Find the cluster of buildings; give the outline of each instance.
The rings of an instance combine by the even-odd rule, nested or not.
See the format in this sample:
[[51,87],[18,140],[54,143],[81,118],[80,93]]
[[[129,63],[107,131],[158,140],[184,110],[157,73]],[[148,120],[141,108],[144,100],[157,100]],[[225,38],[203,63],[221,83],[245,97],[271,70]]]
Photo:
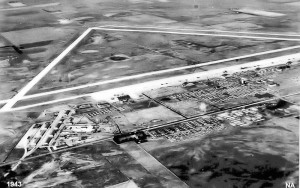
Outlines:
[[57,139],[56,146],[55,144],[55,149],[58,149],[71,146],[93,141],[105,138],[119,132],[118,126],[110,116],[118,111],[111,104],[107,103],[95,103],[97,104],[89,103],[86,104],[82,104],[74,106],[74,113],[72,117],[68,119],[65,123],[65,128],[61,131],[60,135]]
[[123,133],[115,135],[113,139],[117,144],[119,144],[131,141],[136,141],[134,142],[139,143],[146,142],[147,140],[147,135],[144,131],[138,130],[140,131],[136,131],[127,133]]
[[260,86],[266,88],[268,88],[265,86],[273,87],[278,85],[278,84],[274,82],[273,78],[277,75],[273,73],[284,71],[283,70],[282,66],[277,66],[279,67],[272,67],[261,69],[255,70],[251,70],[239,72],[232,74],[232,77],[239,79],[244,78],[246,79],[246,85],[253,86],[255,87]]
[[210,88],[203,90],[196,90],[192,92],[197,98],[202,100],[206,102],[207,103],[219,106],[221,106],[235,99],[239,98],[243,98],[249,96],[253,96],[258,93],[263,93],[266,91],[265,88],[261,87],[253,87],[241,86],[235,87],[231,86],[224,88],[220,89]]
[[37,149],[40,148],[45,148],[49,150],[56,150],[67,147],[81,144],[87,142],[89,142],[107,137],[120,132],[118,126],[111,117],[112,114],[117,111],[111,104],[107,103],[99,103],[95,104],[89,103],[87,104],[82,104],[74,106],[73,105],[73,109],[65,110],[48,114],[43,114],[50,116],[52,120],[34,124],[31,127],[23,137],[17,146],[17,147],[21,148],[25,148],[29,155]]
[[[73,106],[70,110],[63,110],[53,113],[53,120],[39,123],[33,125],[21,140],[18,146],[26,149],[29,154],[38,148],[46,148],[55,150],[103,138],[103,133],[113,135],[121,132],[117,124],[114,120],[115,115],[123,112],[146,107],[150,107],[148,103],[132,103],[129,95],[119,96],[119,104],[105,102],[81,104]],[[238,99],[246,99],[251,102],[257,100],[253,97],[259,94],[264,97],[268,90],[266,86],[273,83],[274,72],[282,71],[285,67],[275,67],[271,68],[238,72],[230,75],[224,73],[224,78],[214,78],[197,82],[182,85],[186,91],[182,93],[177,93],[161,97],[172,99],[163,102],[169,102],[189,100],[195,100],[204,102],[206,104],[220,108],[232,103]],[[173,142],[176,141],[185,140],[197,135],[204,135],[213,131],[223,130],[225,122],[233,126],[248,126],[254,122],[258,122],[264,120],[257,107],[251,107],[251,108],[229,111],[216,115],[203,117],[193,120],[157,128],[147,130],[152,138],[157,138],[164,137]],[[119,138],[124,141],[128,139],[139,140],[136,136],[141,134],[135,134]],[[145,137],[141,133],[143,139]]]
[[206,116],[206,117],[197,118],[197,119],[179,123],[164,127],[153,129],[148,130],[148,134],[150,135],[152,139],[163,138],[167,138],[169,141],[174,142],[182,141],[191,139],[197,136],[203,136],[214,131],[219,131],[225,128],[223,124],[217,119],[213,117]]
[[71,117],[75,112],[74,110],[61,110],[61,111],[54,114],[54,120],[52,121],[48,121],[34,124],[30,128],[22,138],[19,142],[16,147],[19,148],[24,148],[26,156],[27,155],[29,155],[33,153],[36,149],[41,148],[52,149],[56,149],[57,141],[57,140],[61,133],[65,128],[68,124],[68,122]]
[[100,120],[101,119],[97,119],[96,116],[100,116],[99,117],[112,114],[118,111],[118,110],[109,103],[99,103],[95,104],[91,103],[86,103],[88,104],[82,104],[74,106],[73,107],[75,110],[76,114],[81,114],[87,116],[91,121],[95,121],[96,122]]
[[[260,82],[255,82],[250,80],[251,76],[247,77],[241,77],[237,78],[233,77],[221,78],[210,79],[205,82],[198,82],[196,87],[192,89],[188,89],[188,91],[182,93],[178,93],[163,97],[165,98],[168,97],[173,101],[196,100],[206,102],[204,103],[213,105],[217,107],[221,107],[225,106],[229,103],[236,100],[236,99],[241,98],[239,99],[246,98],[251,99],[252,96],[254,101],[257,94],[261,95],[267,93],[267,88],[264,83]],[[166,101],[161,101],[164,102]]]
[[234,126],[248,126],[256,122],[264,121],[265,119],[263,115],[260,112],[259,106],[252,106],[252,107],[234,110],[228,111],[218,114],[210,115],[206,115],[193,120],[188,121],[153,129],[149,129],[147,133],[151,136],[152,139],[167,138],[169,141],[174,142],[182,141],[191,139],[195,137],[202,136],[213,132],[220,131],[224,129],[229,125]]
[[255,122],[257,122],[265,120],[263,116],[259,111],[258,107],[254,106],[249,108],[236,110],[228,111],[225,112],[217,115],[216,118],[220,120],[226,121],[229,124],[233,126],[248,126]]

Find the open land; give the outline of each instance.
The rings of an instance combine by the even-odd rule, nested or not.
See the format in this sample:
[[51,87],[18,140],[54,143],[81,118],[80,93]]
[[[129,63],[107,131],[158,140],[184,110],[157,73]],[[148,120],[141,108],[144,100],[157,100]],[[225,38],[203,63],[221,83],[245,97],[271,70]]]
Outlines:
[[[298,31],[298,19],[297,12],[299,7],[293,5],[293,1],[285,2],[270,1],[266,2],[257,0],[251,3],[247,1],[232,2],[232,0],[227,0],[222,3],[201,0],[195,1],[189,0],[184,2],[176,0],[171,4],[167,1],[157,1],[153,0],[148,3],[141,1],[99,1],[89,0],[88,2],[74,1],[70,4],[68,0],[54,1],[41,1],[37,2],[27,0],[22,2],[25,6],[17,7],[13,7],[4,0],[1,4],[1,28],[1,32],[6,33],[13,41],[25,42],[16,46],[24,48],[22,57],[18,57],[20,54],[10,47],[1,52],[3,63],[7,62],[7,72],[17,70],[19,74],[5,74],[1,79],[1,99],[7,99],[11,97],[34,76],[66,46],[72,40],[72,36],[80,34],[86,27],[90,27],[108,25],[150,27],[154,27],[178,29],[211,30],[219,30],[231,32],[246,32],[246,33],[236,33],[236,35],[248,35],[248,32],[259,33],[278,33],[277,37],[281,37],[286,36],[286,33],[295,35]],[[234,12],[229,8],[243,8],[246,7],[251,7],[251,9],[261,9],[262,6],[265,12],[275,12],[283,14],[281,18],[276,17]],[[18,34],[24,35],[29,29],[39,37],[31,37],[27,39],[18,36]],[[41,34],[42,28],[49,28],[46,36]],[[13,51],[14,61],[9,59],[9,55],[4,55]],[[63,35],[55,34],[59,29]],[[290,36],[289,38],[297,38],[297,36]],[[21,65],[22,69],[18,69]]]
[[129,186],[133,188],[184,187],[283,187],[287,184],[299,187],[299,163],[300,65],[299,2],[295,0],[238,0],[209,1],[205,0],[100,0],[38,0],[7,1],[1,0],[0,6],[0,187],[10,187],[15,183],[27,187],[102,187],[117,188]]
[[[291,140],[281,139],[283,145],[292,144],[288,150],[299,145],[295,140],[298,136],[297,117],[299,113],[299,107],[280,99],[286,92],[297,85],[296,75],[299,63],[287,65],[285,64],[271,67],[246,70],[209,79],[191,82],[186,82],[180,85],[165,87],[153,90],[145,91],[139,95],[138,100],[127,95],[119,96],[116,102],[84,98],[76,101],[66,101],[58,106],[54,103],[50,105],[26,109],[18,112],[21,119],[27,118],[28,122],[19,122],[18,118],[16,122],[30,127],[13,134],[4,134],[6,139],[2,146],[2,150],[6,153],[1,157],[4,164],[14,164],[11,169],[18,168],[24,162],[16,163],[20,159],[26,161],[54,153],[68,151],[68,148],[81,147],[90,143],[99,142],[112,139],[114,134],[124,133],[143,129],[149,137],[149,142],[142,144],[143,148],[151,153],[155,158],[172,171],[167,173],[173,173],[191,187],[202,185],[214,186],[220,183],[219,179],[208,181],[206,177],[202,180],[184,177],[165,162],[164,156],[157,155],[163,149],[177,147],[204,140],[217,135],[230,139],[235,133],[254,129],[253,136],[257,129],[268,128],[266,123],[273,122],[270,126],[276,126],[276,130],[282,130],[280,122],[291,122],[288,127],[295,136],[286,135]],[[296,170],[292,168],[292,164],[297,164],[297,152],[287,154],[291,161],[287,175],[278,177],[271,177],[267,182],[275,180],[282,183],[285,178],[292,178],[294,182]],[[295,80],[295,85],[284,87],[279,84],[280,80],[274,80],[282,75],[286,75],[285,79]],[[249,184],[253,186],[266,183],[265,180],[249,181],[244,180],[240,185]],[[17,113],[7,112],[6,119],[11,120],[11,116]],[[17,129],[7,126],[5,130]],[[166,184],[165,180],[159,180],[162,184]],[[276,166],[272,163],[272,168],[281,168]],[[255,169],[263,164],[256,164]],[[131,153],[130,146],[126,151]],[[245,159],[241,155],[241,160],[249,160]],[[239,177],[234,180],[241,181]],[[257,150],[263,150],[263,146]],[[27,125],[31,122],[31,127]],[[229,148],[234,146],[229,144]],[[230,181],[230,185],[235,182]]]
[[[230,37],[206,36],[200,36],[203,34],[195,32],[194,35],[176,34],[169,34],[168,31],[161,31],[162,34],[152,33],[145,29],[141,32],[121,30],[120,32],[108,31],[100,29],[100,31],[96,30],[87,38],[84,38],[82,42],[74,49],[41,80],[29,94],[39,93],[51,90],[62,89],[95,82],[115,79],[145,73],[149,73],[161,70],[176,68],[192,65],[196,65],[219,60],[235,58],[239,60],[242,56],[259,52],[266,52],[296,46],[300,43],[296,41],[287,41],[275,40],[271,38],[261,39],[234,38]],[[236,61],[237,65],[244,61]],[[288,50],[286,54],[292,53]]]
[[[89,132],[98,131],[96,127],[103,128],[112,126],[116,124],[123,131],[130,131],[136,129],[150,127],[175,121],[184,118],[216,112],[220,110],[224,110],[279,97],[283,97],[288,93],[292,94],[292,89],[297,87],[299,84],[298,72],[299,64],[293,64],[291,65],[282,65],[261,69],[247,70],[229,75],[224,74],[218,78],[213,78],[200,81],[186,82],[181,85],[164,87],[155,90],[143,91],[139,94],[137,92],[137,99],[128,95],[116,97],[116,102],[105,101],[101,95],[96,93],[94,97],[84,97],[75,101],[66,101],[58,105],[55,103],[38,107],[25,109],[18,112],[20,119],[27,123],[53,121],[53,114],[63,111],[63,113],[67,114],[66,125],[71,122],[78,124],[79,121],[74,120],[74,118],[78,119],[83,118],[87,119],[82,126],[86,126],[87,122],[92,128],[85,131],[89,136]],[[16,129],[13,122],[18,113],[8,112],[2,117],[3,129]],[[285,80],[294,80],[287,87],[279,78],[283,75]],[[7,137],[13,139],[17,138],[15,134],[6,134],[7,131],[3,131],[3,138]],[[103,132],[113,133],[116,129],[114,128]],[[57,127],[62,130],[67,127]],[[7,143],[13,143],[9,139]],[[82,107],[82,104],[89,104]]]
[[[134,181],[140,187],[144,187],[150,185],[160,187],[161,184],[155,175],[153,175],[121,148],[112,142],[101,142],[101,144],[92,145],[54,154],[36,158],[32,160],[29,160],[21,164],[15,173],[9,172],[8,178],[14,180],[16,179],[23,182],[25,187],[64,186],[74,186],[105,187],[121,183],[129,180],[130,179]],[[10,168],[9,166],[1,167],[1,176],[8,172]]]
[[[166,147],[156,149],[157,143],[152,143],[153,145],[150,150],[150,153],[191,187],[214,187],[225,186],[230,187],[234,186],[258,187],[263,186],[280,187],[284,185],[286,180],[294,181],[298,180],[298,149],[299,142],[297,141],[299,129],[298,128],[298,121],[295,117],[278,118],[276,117],[260,124],[243,129],[235,129],[216,133],[202,139],[195,139],[191,141],[180,144],[166,145]],[[147,145],[142,147],[148,148]],[[275,147],[273,143],[277,143]]]

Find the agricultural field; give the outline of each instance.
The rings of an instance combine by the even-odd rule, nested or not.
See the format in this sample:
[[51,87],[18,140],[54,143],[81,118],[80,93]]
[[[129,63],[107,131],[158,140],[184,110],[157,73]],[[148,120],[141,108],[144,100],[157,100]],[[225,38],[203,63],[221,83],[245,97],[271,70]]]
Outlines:
[[26,188],[71,187],[136,188],[164,188],[273,187],[299,187],[299,153],[300,73],[300,4],[297,0],[112,0],[0,0],[0,188],[19,186]]
[[[230,187],[235,185],[251,187],[264,186],[280,186],[285,184],[285,181],[298,182],[298,171],[297,167],[299,154],[298,155],[299,119],[295,118],[299,113],[296,106],[289,103],[285,103],[274,108],[270,108],[263,112],[265,120],[245,127],[234,127],[227,124],[223,130],[204,135],[200,135],[192,138],[187,136],[185,142],[171,142],[164,139],[154,140],[147,143],[143,143],[142,147],[168,168],[191,187],[197,187],[201,186],[210,187],[218,187],[222,185]],[[294,115],[284,116],[283,111],[279,108],[287,110]],[[272,145],[276,141],[276,146]]]

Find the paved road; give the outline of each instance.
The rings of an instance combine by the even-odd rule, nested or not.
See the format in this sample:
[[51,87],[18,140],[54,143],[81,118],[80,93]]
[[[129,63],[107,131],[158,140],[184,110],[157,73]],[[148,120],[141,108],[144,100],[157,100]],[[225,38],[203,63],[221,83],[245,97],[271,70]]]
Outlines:
[[[225,70],[230,74],[234,72],[249,70],[254,69],[257,67],[263,68],[264,67],[274,66],[282,64],[290,60],[300,60],[300,53],[296,53],[298,54],[294,54],[267,59],[236,65],[231,66],[202,72],[183,75],[151,81],[146,82],[107,90],[97,92],[93,93],[89,93],[68,97],[42,102],[38,102],[45,96],[52,98],[56,97],[50,95],[59,92],[66,92],[75,90],[87,87],[91,87],[96,85],[101,83],[95,83],[83,85],[75,87],[52,91],[31,96],[25,96],[19,99],[20,100],[27,99],[25,100],[33,99],[31,104],[24,105],[10,109],[9,111],[18,110],[22,110],[34,107],[45,105],[52,104],[75,99],[83,97],[91,97],[97,100],[99,99],[104,100],[111,101],[111,98],[115,96],[113,95],[125,93],[133,96],[143,92],[147,90],[156,89],[162,87],[161,84],[166,84],[163,86],[170,86],[177,85],[181,84],[181,81],[184,80],[194,81],[219,76],[217,75],[222,75]],[[115,82],[128,79],[128,77],[117,79],[105,81],[104,80],[101,84]],[[248,67],[245,69],[240,69],[243,67]],[[139,75],[135,75],[134,77],[139,77]],[[163,71],[168,71],[167,69]]]
[[24,98],[37,97],[41,95],[47,95],[53,93],[59,93],[72,90],[89,87],[97,85],[112,83],[131,79],[135,79],[140,78],[146,76],[166,73],[175,71],[182,70],[189,68],[195,68],[207,65],[210,65],[238,59],[250,57],[278,52],[282,52],[282,51],[300,48],[300,45],[297,46],[280,49],[263,52],[241,56],[239,57],[231,58],[215,61],[205,63],[196,65],[187,66],[164,70],[152,72],[120,78],[106,81],[102,81],[90,84],[83,85],[75,87],[39,94],[28,96],[24,95],[30,90],[47,74],[72,50],[93,30],[118,31],[133,32],[154,33],[175,34],[182,35],[205,36],[213,36],[239,38],[260,39],[275,40],[296,41],[300,41],[300,38],[286,38],[274,37],[254,36],[250,36],[246,35],[244,36],[228,34],[208,33],[190,32],[158,30],[136,29],[113,28],[93,27],[94,28],[89,28],[81,35],[57,57],[25,86],[11,99],[8,100],[6,104],[2,107],[1,112],[10,111],[16,102]]
[[[94,27],[93,29],[97,30],[114,31],[121,31],[133,32],[152,33],[158,33],[171,34],[184,35],[203,36],[214,36],[223,37],[240,38],[255,39],[274,40],[296,41],[300,41],[300,38],[294,38],[280,37],[276,37],[275,38],[273,34],[272,37],[270,35],[266,36],[249,36],[250,33],[247,33],[247,35],[236,35],[239,33],[235,33],[235,35],[231,34],[223,34],[224,32],[221,34],[217,34],[218,31],[214,31],[214,33],[204,33],[203,30],[197,30],[202,32],[203,33],[195,32],[184,32],[160,30],[156,30],[150,29],[152,30],[142,29],[128,29],[112,28]],[[279,36],[280,35],[275,35],[275,36]],[[211,30],[208,32],[212,32]],[[229,32],[225,32],[227,33],[229,33]]]
[[[209,115],[211,115],[221,113],[229,110],[233,110],[243,108],[250,106],[267,102],[274,100],[275,99],[270,99],[262,101],[261,101],[249,104],[239,106],[223,110],[219,111],[212,112],[204,114],[199,115],[195,115],[195,116],[167,123],[153,126],[145,128],[139,128],[131,131],[146,130],[151,130],[159,128],[176,124],[189,121],[194,120],[202,116]],[[113,136],[111,137],[99,140],[92,142],[87,143],[80,145],[67,148],[55,151],[54,151],[51,153],[47,153],[32,157],[25,158],[24,161],[32,159],[39,157],[45,156],[53,153],[57,153],[70,150],[76,148],[82,147],[93,144],[98,143],[104,141],[112,140]],[[21,160],[17,160],[15,161],[9,162],[0,164],[0,167],[6,165],[18,163]],[[280,97],[281,98],[287,97],[300,94],[300,92],[296,92],[291,94],[290,94]]]
[[86,36],[93,30],[89,28],[80,36],[57,57],[46,67],[36,76],[24,87],[11,99],[7,102],[1,110],[2,111],[9,111],[14,104],[19,100],[34,86],[55,66],[69,53],[72,49],[78,45],[80,41],[86,37]]
[[[294,49],[300,49],[300,45],[290,47],[262,52],[246,55],[230,58],[214,61],[193,65],[181,67],[170,69],[151,72],[149,72],[141,74],[129,76],[124,77],[105,81],[101,81],[93,83],[86,84],[78,86],[62,89],[36,94],[23,96],[22,99],[36,98],[37,97],[53,94],[65,92],[85,88],[101,85],[114,83],[128,80],[142,78],[142,77],[151,76],[172,72],[193,68],[197,68],[209,65],[218,64],[225,62],[241,59],[263,55],[279,52],[286,51]],[[281,59],[288,59],[293,58],[295,57],[290,55],[288,56],[282,56],[277,58],[273,58],[272,60]],[[296,54],[296,57],[300,56],[300,54]],[[249,65],[243,64],[241,65],[243,66],[247,66]],[[267,61],[269,60],[264,60]]]
[[191,28],[186,28],[182,29],[176,28],[176,26],[172,28],[160,27],[150,27],[144,26],[146,27],[141,26],[137,27],[131,26],[124,26],[108,25],[104,25],[102,26],[98,26],[98,28],[119,28],[138,29],[150,29],[165,30],[169,30],[184,31],[188,31],[207,32],[216,32],[223,33],[238,34],[257,35],[273,36],[288,37],[300,37],[300,34],[282,33],[269,33],[257,32],[239,31],[235,31],[217,30],[202,30]]

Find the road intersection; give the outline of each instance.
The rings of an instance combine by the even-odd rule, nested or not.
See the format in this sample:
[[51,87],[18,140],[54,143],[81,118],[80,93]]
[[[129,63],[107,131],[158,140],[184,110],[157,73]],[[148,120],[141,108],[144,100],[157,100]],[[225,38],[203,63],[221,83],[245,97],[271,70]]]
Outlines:
[[[176,29],[168,28],[140,27],[136,28],[132,27],[122,26],[118,27],[114,26],[102,26],[96,27],[89,28],[85,31],[58,56],[52,61],[37,75],[22,88],[15,96],[10,99],[0,101],[0,104],[5,104],[0,110],[0,112],[5,112],[24,109],[63,101],[70,100],[86,96],[92,96],[94,93],[89,93],[76,96],[62,98],[36,104],[23,106],[14,108],[14,105],[19,101],[28,99],[32,99],[66,92],[107,84],[115,83],[128,80],[157,75],[192,68],[196,68],[209,65],[218,64],[230,61],[253,57],[287,51],[296,49],[300,49],[300,45],[293,46],[279,49],[255,53],[241,56],[203,63],[202,64],[192,65],[157,71],[134,75],[110,80],[102,81],[56,90],[36,94],[26,95],[29,91],[59,63],[67,55],[87,36],[94,30],[113,31],[134,32],[157,33],[202,36],[212,36],[225,37],[267,40],[300,41],[300,35],[294,34],[287,34],[287,35],[271,33],[259,33],[227,31],[211,30]],[[300,52],[288,55],[249,63],[238,65],[239,69],[242,67],[252,66],[270,66],[291,60],[300,60]],[[197,73],[197,77],[202,74],[207,75],[208,73]],[[170,80],[160,80],[163,82],[167,82]],[[237,67],[233,66],[232,68],[236,70]],[[213,71],[208,74],[212,74],[215,71]],[[191,75],[183,75],[188,77]]]

